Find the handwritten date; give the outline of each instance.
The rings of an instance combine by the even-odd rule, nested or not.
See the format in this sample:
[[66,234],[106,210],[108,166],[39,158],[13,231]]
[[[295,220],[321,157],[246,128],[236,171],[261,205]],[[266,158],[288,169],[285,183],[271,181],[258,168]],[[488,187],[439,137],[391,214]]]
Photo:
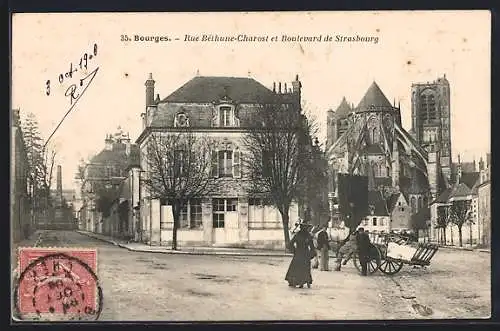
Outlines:
[[[93,48],[91,52],[86,52],[77,60],[77,65],[74,65],[72,61],[69,65],[69,69],[65,72],[58,75],[58,80],[59,84],[63,84],[65,80],[73,78],[73,74],[81,70],[88,70],[89,65],[91,60],[97,56],[98,52],[98,45],[94,43]],[[50,79],[45,82],[45,92],[48,97],[51,93],[51,81]]]

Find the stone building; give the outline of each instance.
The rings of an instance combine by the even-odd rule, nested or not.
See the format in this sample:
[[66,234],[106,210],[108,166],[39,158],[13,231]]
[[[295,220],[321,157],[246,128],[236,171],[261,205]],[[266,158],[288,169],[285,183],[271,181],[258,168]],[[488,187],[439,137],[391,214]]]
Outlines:
[[450,183],[452,174],[451,133],[450,98],[450,85],[445,75],[432,82],[420,83],[412,84],[411,91],[411,100],[412,126],[410,133],[415,139],[419,145],[423,147],[427,150],[432,147],[439,152],[437,161],[443,175],[443,180]]
[[[427,226],[424,219],[414,224],[411,216],[429,207],[428,203],[434,199],[445,185],[442,179],[443,175],[438,146],[430,142],[423,146],[402,127],[400,107],[390,103],[376,82],[374,81],[356,107],[349,105],[344,97],[336,111],[328,110],[327,151],[332,169],[331,192],[332,204],[338,195],[336,184],[336,173],[348,173],[368,176],[369,204],[376,207],[377,201],[369,197],[381,196],[387,207],[384,216],[387,215],[389,224],[384,230],[392,229],[393,213],[397,213],[397,229],[418,230]],[[402,205],[394,204],[399,201]]]
[[11,136],[10,181],[10,213],[12,240],[15,242],[26,238],[34,230],[31,222],[30,207],[27,189],[27,181],[29,168],[28,165],[28,160],[21,128],[20,112],[19,108],[12,111],[11,126]]
[[[146,83],[146,111],[142,114],[143,130],[136,142],[141,150],[141,173],[147,176],[148,169],[144,157],[148,139],[155,135],[173,134],[186,131],[215,140],[212,158],[212,175],[219,178],[219,187],[216,193],[190,200],[182,212],[178,233],[178,242],[182,245],[214,245],[283,246],[283,231],[280,213],[269,202],[266,198],[249,194],[245,187],[245,173],[241,163],[246,154],[241,140],[249,129],[255,127],[257,119],[253,115],[266,104],[295,105],[294,109],[300,109],[301,93],[301,84],[297,76],[290,85],[280,83],[271,90],[252,78],[232,77],[210,77],[196,76],[162,100],[158,95],[154,98],[154,82],[151,73]],[[168,202],[150,198],[145,186],[141,185],[139,211],[141,221],[139,226],[141,241],[153,244],[169,244],[172,239],[173,220],[171,207]],[[294,224],[298,216],[298,210],[296,202],[290,209],[290,225]]]
[[459,241],[458,229],[457,225],[452,222],[448,222],[444,230],[447,234],[443,234],[443,227],[437,226],[437,220],[439,209],[444,213],[448,212],[447,208],[451,206],[453,200],[458,198],[463,199],[470,200],[470,209],[469,214],[470,220],[463,225],[463,243],[475,245],[485,243],[490,235],[489,221],[490,215],[490,196],[488,190],[490,190],[489,182],[490,164],[488,153],[486,165],[481,157],[477,168],[475,160],[472,162],[461,162],[460,155],[458,157],[458,162],[452,164],[452,185],[441,194],[437,199],[432,202],[431,210],[433,211],[432,216],[431,235],[432,239],[450,245],[457,245]]
[[121,183],[128,175],[128,168],[134,161],[134,151],[137,147],[130,142],[129,135],[125,133],[119,126],[117,132],[106,136],[104,149],[96,155],[85,165],[84,174],[84,178],[81,191],[81,207],[79,213],[80,220],[79,225],[83,230],[100,233],[104,233],[103,229],[108,229],[111,227],[105,224],[105,220],[109,217],[112,204],[118,194]]

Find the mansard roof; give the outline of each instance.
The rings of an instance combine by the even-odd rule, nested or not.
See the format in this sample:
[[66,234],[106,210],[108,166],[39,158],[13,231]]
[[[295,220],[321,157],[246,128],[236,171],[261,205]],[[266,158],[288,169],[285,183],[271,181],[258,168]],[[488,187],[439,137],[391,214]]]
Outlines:
[[238,77],[197,76],[190,80],[167,97],[161,101],[162,103],[169,102],[175,102],[184,103],[188,102],[199,103],[211,103],[225,97],[239,103],[260,103],[276,101],[280,95],[275,93],[263,85],[252,78]]
[[393,107],[388,100],[380,88],[375,81],[374,81],[368,89],[356,108],[356,112],[369,111],[371,106],[375,107],[375,109],[393,110]]
[[350,113],[353,111],[352,107],[349,105],[345,97],[344,96],[340,104],[335,111],[335,114],[337,118],[344,118]]

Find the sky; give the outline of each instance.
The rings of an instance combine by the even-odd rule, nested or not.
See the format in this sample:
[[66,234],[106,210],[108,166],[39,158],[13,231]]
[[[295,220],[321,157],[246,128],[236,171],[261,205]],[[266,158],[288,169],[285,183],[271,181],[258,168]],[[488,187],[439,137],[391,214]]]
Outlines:
[[[491,17],[488,11],[400,11],[392,12],[182,13],[69,13],[15,14],[13,18],[12,39],[12,109],[20,108],[22,120],[30,111],[37,117],[42,136],[47,139],[71,107],[71,85],[76,84],[75,97],[88,86],[47,144],[58,151],[57,163],[62,165],[64,189],[74,188],[74,176],[80,159],[86,160],[103,149],[106,134],[115,132],[120,125],[135,142],[142,129],[140,115],[145,109],[145,81],[151,72],[156,82],[155,91],[163,99],[196,75],[251,77],[272,89],[273,82],[286,82],[289,88],[297,73],[302,84],[302,98],[306,112],[315,118],[320,128],[319,139],[326,140],[326,111],[337,107],[344,96],[356,106],[372,82],[376,81],[390,102],[400,103],[404,129],[411,130],[410,92],[412,83],[432,81],[446,74],[451,90],[451,130],[453,160],[459,152],[463,161],[471,161],[490,152],[490,43]],[[267,36],[268,41],[222,42],[185,41],[185,35],[200,36],[205,35],[225,36]],[[336,36],[378,37],[378,42],[336,42]],[[321,41],[281,41],[283,36],[322,36]],[[134,35],[164,37],[172,41],[134,41]],[[70,71],[70,63],[77,71],[59,83],[58,76]],[[80,80],[98,68],[93,80],[85,79],[83,87],[78,87]],[[87,70],[79,68],[80,60],[87,52]],[[46,81],[50,79],[50,95],[46,95]],[[325,36],[331,36],[333,41],[325,41]],[[127,36],[133,41],[122,41]]]

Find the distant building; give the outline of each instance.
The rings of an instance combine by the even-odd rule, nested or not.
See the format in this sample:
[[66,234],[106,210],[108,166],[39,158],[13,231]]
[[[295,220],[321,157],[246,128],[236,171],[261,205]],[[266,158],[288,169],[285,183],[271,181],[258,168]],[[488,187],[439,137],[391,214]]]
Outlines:
[[28,159],[24,142],[23,135],[21,128],[20,112],[19,108],[12,111],[11,134],[11,154],[10,167],[11,171],[10,178],[10,214],[12,238],[14,242],[27,238],[34,229],[32,222],[31,224],[30,205],[27,189],[27,181],[29,168],[28,165]]
[[[453,245],[457,245],[459,241],[458,229],[456,225],[450,222],[446,225],[446,235],[442,234],[443,229],[437,227],[438,208],[449,208],[453,200],[457,198],[470,200],[470,209],[469,213],[470,221],[463,224],[463,244],[476,245],[486,242],[490,232],[489,224],[490,220],[490,192],[489,180],[490,166],[489,162],[485,163],[481,156],[477,169],[475,160],[472,162],[462,163],[458,155],[458,162],[453,164],[451,177],[453,181],[453,185],[443,192],[436,200],[432,202],[432,235],[432,240],[444,242],[446,236],[446,244]],[[462,167],[465,163],[465,169]]]
[[137,148],[134,144],[131,144],[129,136],[119,127],[115,134],[106,136],[104,149],[96,155],[85,165],[84,178],[82,185],[81,202],[82,206],[79,211],[80,222],[80,227],[85,230],[98,233],[109,232],[109,225],[104,224],[105,219],[109,217],[111,210],[112,203],[118,194],[121,183],[128,175],[127,171],[134,154],[133,150]]

